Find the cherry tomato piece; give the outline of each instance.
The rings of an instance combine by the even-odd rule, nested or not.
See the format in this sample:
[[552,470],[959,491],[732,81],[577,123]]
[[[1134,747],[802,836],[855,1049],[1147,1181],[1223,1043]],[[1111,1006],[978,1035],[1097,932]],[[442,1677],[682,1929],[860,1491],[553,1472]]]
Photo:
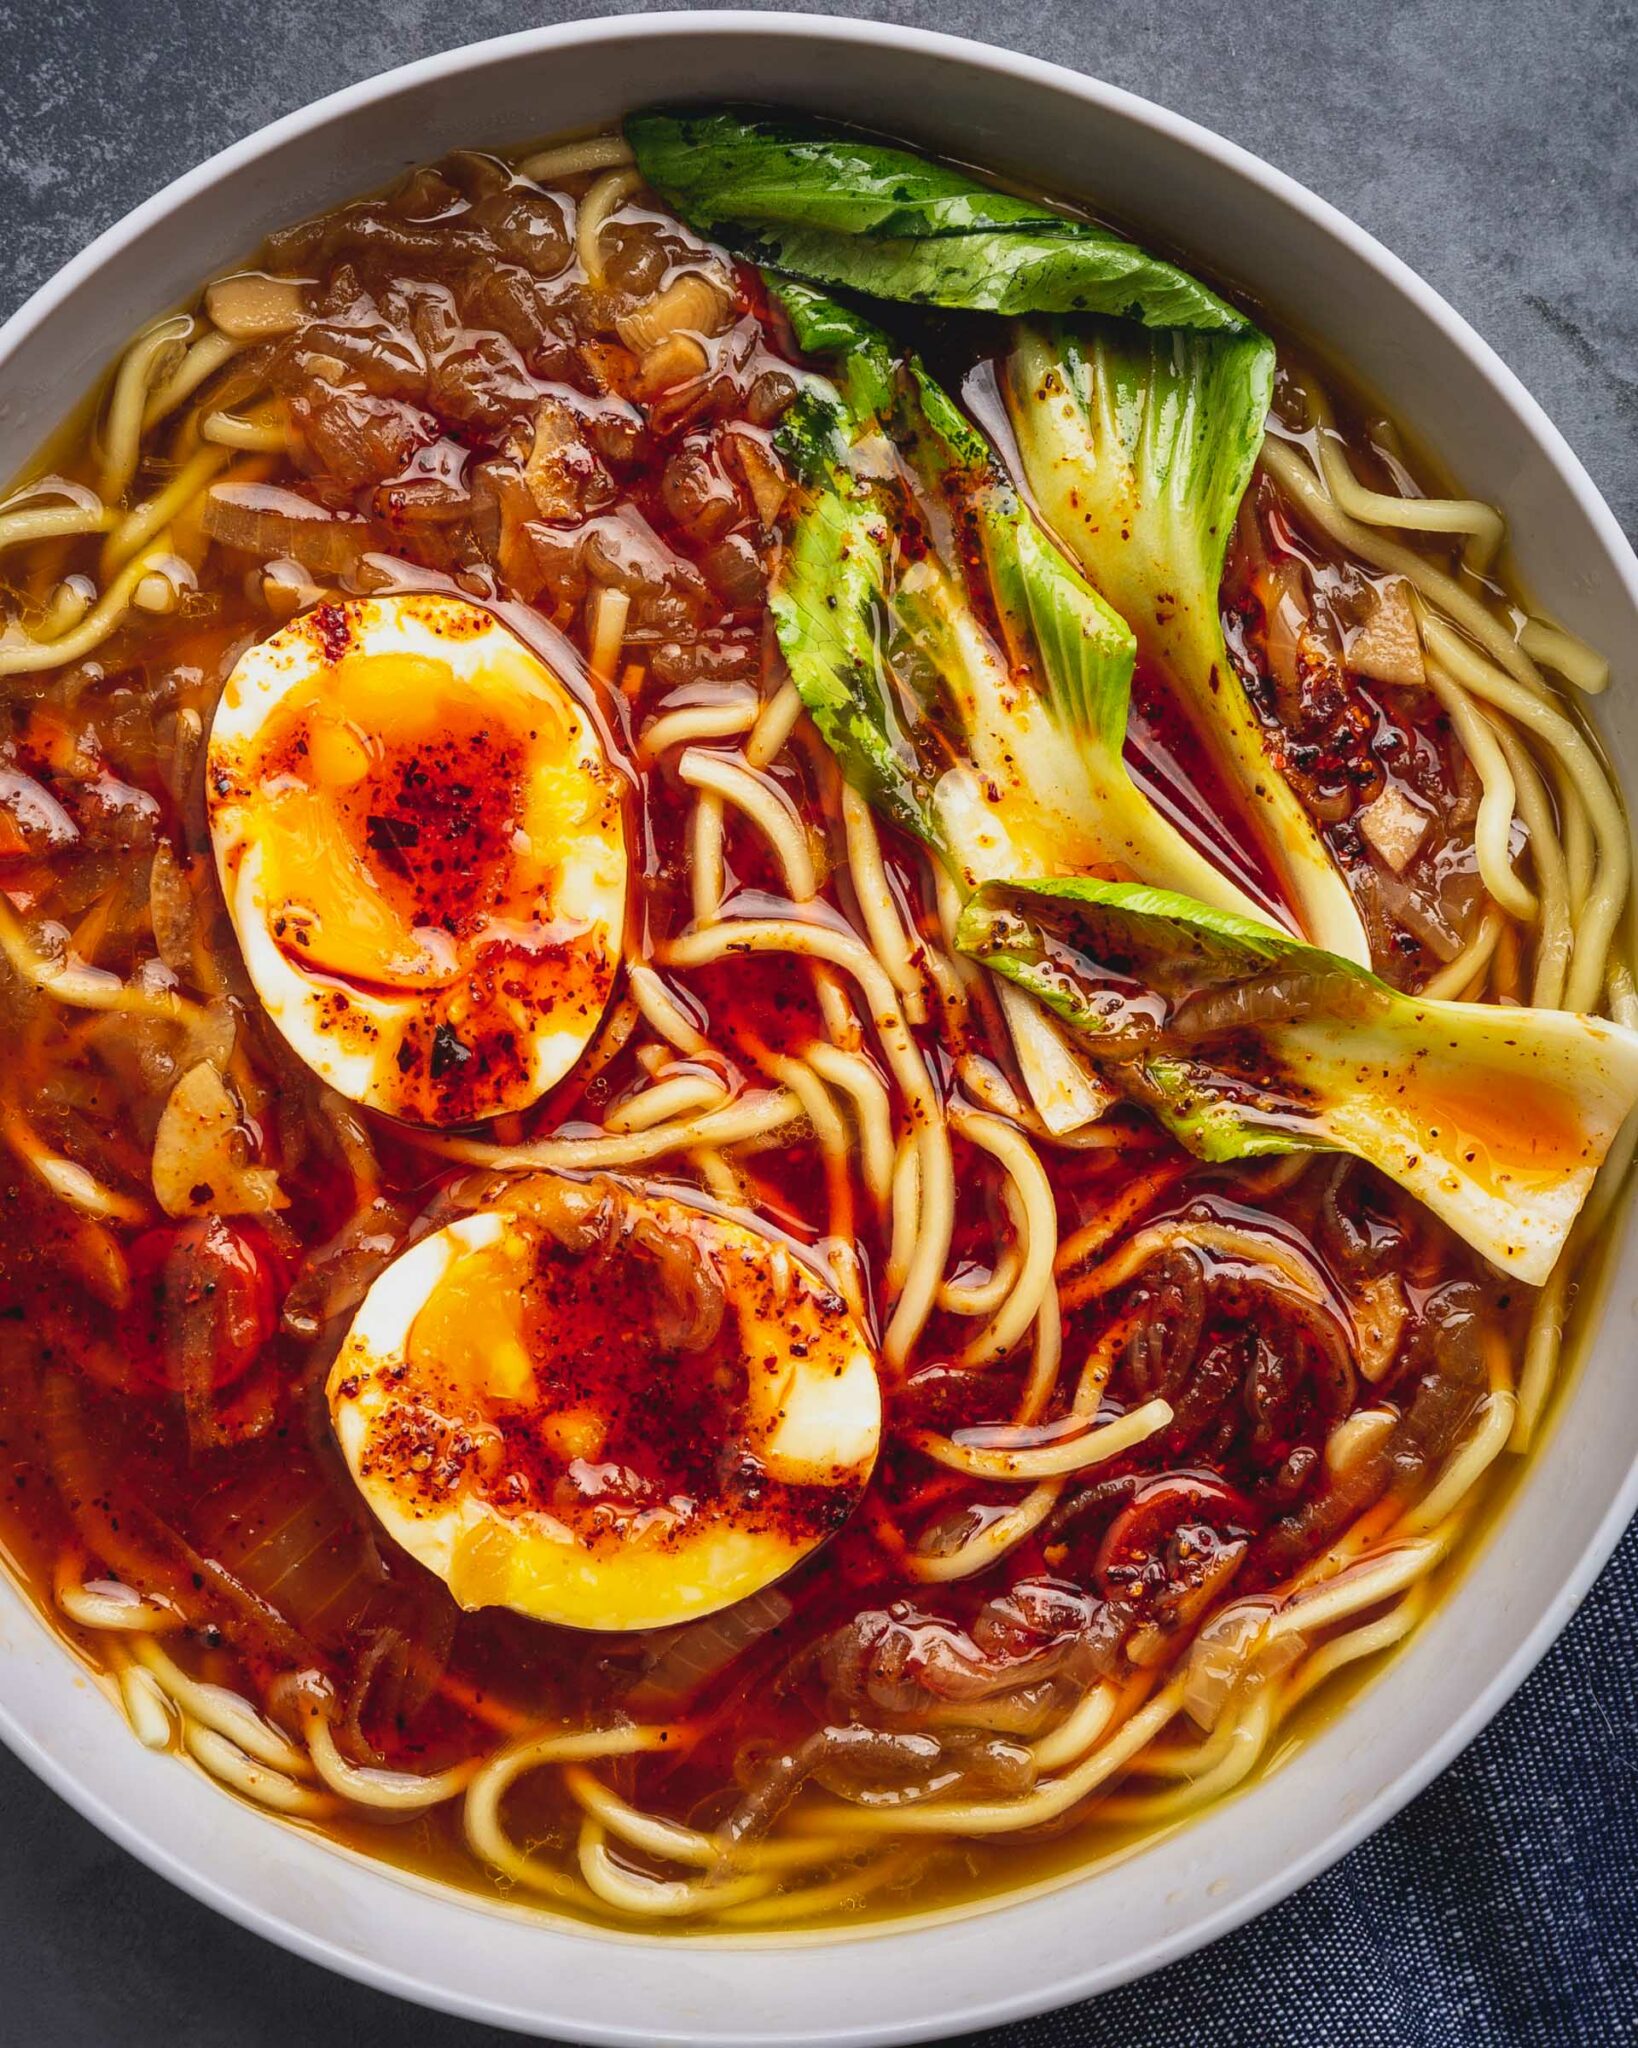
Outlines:
[[176,1390],[171,1358],[177,1330],[189,1318],[209,1316],[212,1336],[212,1384],[217,1390],[231,1385],[242,1376],[277,1327],[277,1293],[272,1259],[258,1231],[210,1216],[156,1228],[137,1238],[128,1255],[131,1289],[129,1348],[134,1381],[156,1392]]

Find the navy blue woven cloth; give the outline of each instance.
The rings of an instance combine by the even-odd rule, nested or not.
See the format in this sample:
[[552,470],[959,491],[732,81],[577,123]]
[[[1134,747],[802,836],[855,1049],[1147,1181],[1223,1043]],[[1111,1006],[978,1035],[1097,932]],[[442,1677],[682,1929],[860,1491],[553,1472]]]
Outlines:
[[[1494,342],[1565,431],[1630,531],[1638,522],[1638,249],[1631,232],[1638,177],[1638,0],[1060,0],[802,0],[811,9],[892,19],[1014,45],[1165,103],[1259,152],[1327,196],[1411,262]],[[1207,1951],[1091,2004],[968,2038],[964,2048],[1589,2048],[1638,2041],[1638,1541],[1634,1530],[1544,1664],[1483,1736],[1395,1822],[1289,1901]],[[7,225],[0,311],[8,310],[96,233],[161,184],[274,115],[369,74],[461,42],[568,17],[643,10],[644,0],[403,0],[193,0],[137,9],[129,0],[0,0],[0,217]],[[83,1823],[0,1750],[0,2048],[499,2048],[512,2037],[417,2011],[275,1952],[151,1876]]]

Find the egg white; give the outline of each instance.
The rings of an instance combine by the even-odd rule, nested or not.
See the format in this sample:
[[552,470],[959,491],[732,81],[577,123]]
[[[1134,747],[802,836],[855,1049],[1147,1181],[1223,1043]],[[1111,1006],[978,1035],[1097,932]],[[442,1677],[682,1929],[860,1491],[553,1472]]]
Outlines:
[[[365,1297],[328,1379],[328,1398],[337,1441],[361,1494],[387,1533],[445,1583],[463,1607],[504,1605],[532,1618],[601,1631],[654,1629],[722,1609],[778,1579],[821,1542],[862,1493],[878,1452],[882,1402],[871,1349],[843,1302],[789,1245],[740,1220],[662,1195],[623,1191],[663,1228],[690,1230],[726,1276],[730,1328],[750,1369],[731,1449],[751,1457],[775,1486],[828,1489],[841,1510],[813,1529],[741,1509],[727,1494],[693,1503],[691,1513],[634,1514],[617,1532],[586,1534],[538,1503],[502,1506],[494,1496],[508,1477],[493,1403],[517,1394],[518,1365],[498,1342],[485,1362],[486,1385],[460,1385],[415,1367],[411,1339],[417,1318],[465,1257],[500,1246],[530,1256],[526,1214],[488,1209],[449,1224],[406,1251],[378,1278]],[[430,1495],[391,1448],[407,1414],[424,1436],[429,1413],[477,1447],[470,1473],[441,1495]]]
[[[471,1121],[527,1107],[565,1076],[595,1033],[618,971],[628,875],[619,790],[599,737],[579,705],[540,659],[493,616],[461,600],[426,592],[399,592],[319,607],[245,650],[229,679],[213,720],[207,763],[207,795],[213,845],[222,887],[252,983],[266,1011],[296,1053],[328,1084],[353,1101],[418,1122]],[[575,999],[532,1010],[523,1002],[510,1013],[526,1048],[509,1070],[487,1074],[443,1114],[424,1072],[407,1079],[399,1058],[417,1021],[424,1030],[432,995],[313,971],[279,943],[258,815],[266,801],[258,775],[258,747],[274,711],[333,667],[341,654],[406,656],[440,664],[459,688],[483,694],[515,719],[544,706],[563,742],[527,765],[531,782],[548,773],[581,809],[551,884],[551,921],[577,933]]]

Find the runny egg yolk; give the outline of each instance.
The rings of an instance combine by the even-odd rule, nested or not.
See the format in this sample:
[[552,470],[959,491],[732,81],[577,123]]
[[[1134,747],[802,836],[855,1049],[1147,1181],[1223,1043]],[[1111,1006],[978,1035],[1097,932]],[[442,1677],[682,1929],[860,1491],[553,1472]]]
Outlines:
[[414,1121],[446,1125],[524,1108],[564,1076],[596,1029],[617,970],[627,874],[619,785],[582,710],[544,663],[489,614],[462,601],[422,592],[321,606],[245,652],[226,686],[211,732],[208,789],[212,835],[222,882],[251,976],[267,1010],[297,1052],[343,1095]]
[[470,1608],[500,1605],[558,1625],[613,1630],[657,1628],[725,1607],[779,1578],[844,1522],[863,1491],[878,1449],[882,1409],[872,1353],[844,1302],[792,1247],[742,1220],[616,1183],[534,1176],[405,1252],[371,1287],[329,1377],[328,1396],[337,1438],[358,1486],[383,1527]]

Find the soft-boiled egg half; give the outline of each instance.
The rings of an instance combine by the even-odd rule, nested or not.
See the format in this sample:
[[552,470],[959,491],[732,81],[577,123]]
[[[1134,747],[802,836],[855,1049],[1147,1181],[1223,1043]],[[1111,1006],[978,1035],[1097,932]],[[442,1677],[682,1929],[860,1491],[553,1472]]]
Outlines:
[[463,1608],[499,1605],[557,1625],[606,1630],[656,1629],[726,1607],[780,1577],[844,1522],[865,1488],[878,1450],[882,1403],[871,1349],[843,1300],[791,1245],[736,1217],[610,1180],[538,1175],[519,1181],[406,1251],[370,1287],[327,1380],[337,1442],[363,1496],[389,1535],[444,1581]]
[[245,651],[228,679],[213,720],[206,767],[210,829],[222,885],[251,979],[267,1012],[297,1054],[349,1099],[414,1122],[437,1125],[478,1120],[528,1107],[568,1072],[596,1029],[617,974],[628,877],[620,784],[586,715],[546,664],[490,613],[456,598],[416,591],[322,604]]

